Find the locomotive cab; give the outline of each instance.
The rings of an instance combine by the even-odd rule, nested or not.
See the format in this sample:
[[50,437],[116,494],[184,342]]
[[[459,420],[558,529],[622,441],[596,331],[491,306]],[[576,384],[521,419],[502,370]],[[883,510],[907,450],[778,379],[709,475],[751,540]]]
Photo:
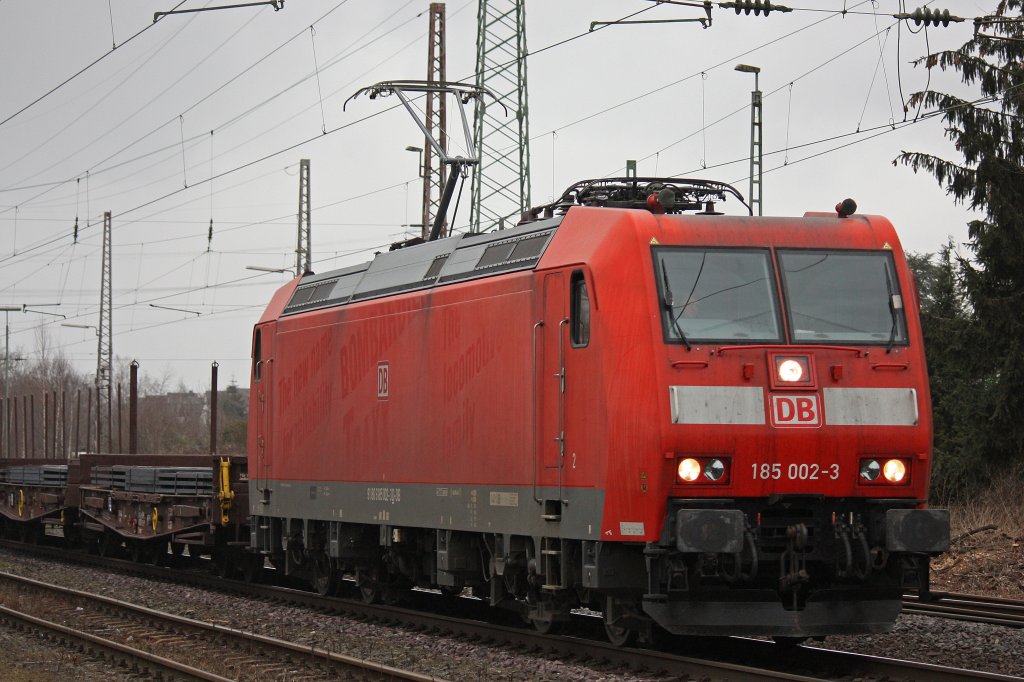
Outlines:
[[[610,417],[637,423],[628,450],[610,451],[604,527],[625,542],[634,531],[660,528],[660,537],[644,546],[645,579],[641,604],[618,603],[622,626],[642,624],[638,611],[677,634],[762,634],[793,638],[888,630],[899,611],[903,588],[928,589],[928,559],[949,546],[948,512],[925,508],[931,464],[931,421],[926,368],[911,276],[891,225],[883,217],[809,214],[799,219],[653,215],[635,219],[633,241],[645,265],[643,292],[621,275],[622,243],[609,255],[596,250],[590,257],[601,302],[601,327],[608,357],[636,352],[648,330],[653,381],[631,381],[606,403],[621,412]],[[654,487],[666,492],[662,518],[641,518],[634,505]],[[660,406],[645,415],[637,394],[661,394]],[[577,208],[568,215],[592,229],[599,218]],[[623,552],[622,546],[596,549],[592,555],[607,554],[610,567]],[[629,313],[641,295],[647,317]],[[646,442],[650,455],[645,458],[632,449]],[[601,578],[588,582],[600,590]]]

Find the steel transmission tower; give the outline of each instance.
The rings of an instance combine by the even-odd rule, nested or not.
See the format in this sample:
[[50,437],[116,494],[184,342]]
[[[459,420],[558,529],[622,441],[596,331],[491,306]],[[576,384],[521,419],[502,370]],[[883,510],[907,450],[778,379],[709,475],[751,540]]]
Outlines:
[[107,452],[112,452],[113,448],[112,434],[110,429],[112,416],[111,397],[112,369],[112,260],[111,237],[111,214],[108,210],[104,215],[102,246],[102,255],[99,323],[97,331],[98,337],[97,366],[95,381],[97,393],[97,452],[102,451],[104,415],[106,424]]
[[[423,148],[422,176],[423,180],[422,221],[421,237],[427,240],[440,203],[445,182],[443,159],[434,152],[430,137],[438,142],[443,151],[447,152],[446,95],[443,91],[426,92],[424,124],[426,133]],[[445,3],[431,3],[429,10],[429,26],[427,83],[446,83],[445,22]],[[442,227],[441,238],[447,236],[448,229],[446,224]]]
[[496,225],[500,227],[515,225],[530,203],[529,170],[529,143],[527,90],[525,0],[479,0],[478,15],[476,85],[490,90],[515,116],[509,116],[499,107],[486,107],[482,98],[477,101],[474,122],[474,137],[480,156],[480,164],[473,176],[470,223],[472,231],[478,232]]
[[310,181],[310,159],[300,159],[298,213],[298,230],[296,254],[296,277],[301,276],[307,272],[312,272],[311,265],[311,204]]

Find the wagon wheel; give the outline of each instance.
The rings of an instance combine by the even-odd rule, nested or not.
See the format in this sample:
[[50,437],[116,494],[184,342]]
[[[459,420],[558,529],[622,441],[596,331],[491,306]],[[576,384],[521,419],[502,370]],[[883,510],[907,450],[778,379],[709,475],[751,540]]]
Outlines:
[[324,552],[317,552],[313,557],[313,576],[312,583],[316,592],[322,596],[328,596],[333,594],[337,591],[338,573],[332,565],[329,557]]
[[109,532],[104,532],[99,538],[97,542],[98,552],[102,557],[114,557],[119,553],[120,547],[120,540],[116,536]]
[[148,547],[143,541],[137,540],[131,540],[129,547],[129,554],[132,561],[136,563],[141,563],[147,561],[149,554]]
[[243,580],[248,583],[257,583],[261,582],[263,572],[264,558],[260,553],[248,556],[243,562],[242,571]]
[[168,544],[166,540],[151,541],[149,549],[149,561],[154,566],[164,566],[168,564]]
[[223,550],[214,550],[213,555],[214,569],[218,577],[225,579],[233,579],[235,572],[235,566],[233,561],[233,557],[231,551]]

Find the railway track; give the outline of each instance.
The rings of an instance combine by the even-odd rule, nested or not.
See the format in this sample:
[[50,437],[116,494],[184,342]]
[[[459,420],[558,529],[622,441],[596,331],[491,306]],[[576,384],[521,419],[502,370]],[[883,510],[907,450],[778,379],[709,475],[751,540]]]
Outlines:
[[364,604],[357,599],[324,598],[313,593],[267,585],[226,581],[202,571],[181,571],[85,555],[71,555],[44,547],[36,547],[32,550],[74,561],[221,590],[225,590],[264,600],[306,607],[329,614],[335,613],[410,630],[471,641],[484,641],[515,650],[541,652],[547,658],[562,658],[580,663],[598,662],[606,675],[609,668],[623,671],[645,670],[673,676],[713,679],[762,679],[819,680],[853,676],[865,679],[994,680],[1018,680],[1022,678],[827,650],[808,646],[788,647],[761,640],[729,638],[674,639],[659,651],[617,648],[601,641],[601,619],[579,614],[573,624],[574,636],[546,636],[527,628],[483,622],[495,612],[474,599],[446,599],[430,593],[413,593],[416,609]]
[[952,619],[1018,628],[1024,628],[1024,602],[1011,599],[945,592],[934,592],[930,600],[922,600],[916,595],[905,595],[903,602],[904,612]]
[[3,602],[17,607],[0,607],[0,617],[22,629],[33,629],[92,652],[128,664],[134,669],[172,678],[224,682],[241,678],[254,680],[288,678],[314,680],[354,679],[431,681],[437,678],[395,668],[329,651],[317,649],[225,627],[181,617],[102,596],[49,584],[0,571],[0,592]]

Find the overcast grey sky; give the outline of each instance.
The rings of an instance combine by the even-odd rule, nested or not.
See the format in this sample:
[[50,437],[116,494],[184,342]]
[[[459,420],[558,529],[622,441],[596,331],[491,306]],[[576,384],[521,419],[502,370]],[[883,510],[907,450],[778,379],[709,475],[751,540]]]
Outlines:
[[[172,9],[175,0],[0,0],[0,271],[0,301],[67,316],[11,312],[11,347],[37,358],[43,337],[85,373],[95,370],[95,331],[60,327],[60,323],[98,325],[102,214],[113,214],[114,353],[125,362],[137,358],[148,374],[173,376],[196,390],[206,386],[211,361],[220,361],[222,385],[232,378],[247,386],[251,326],[286,274],[257,274],[244,266],[294,267],[299,159],[311,158],[314,268],[318,272],[361,262],[408,233],[419,212],[416,156],[404,150],[423,139],[396,99],[342,103],[359,88],[383,80],[426,77],[427,0],[287,0],[284,9],[249,8],[171,16],[153,24],[153,12]],[[712,24],[619,25],[588,33],[590,22],[618,19],[642,10],[641,19],[698,17],[700,10],[636,0],[602,1],[527,2],[532,199],[543,204],[578,179],[624,173],[625,159],[638,159],[640,175],[683,175],[731,182],[747,194],[751,75],[733,71],[738,62],[759,66],[764,102],[764,213],[779,216],[826,210],[851,195],[863,212],[889,216],[909,251],[936,251],[949,236],[962,243],[970,215],[944,195],[931,178],[891,164],[901,150],[928,151],[956,159],[938,118],[903,114],[903,100],[927,84],[928,72],[909,63],[927,51],[958,47],[970,36],[971,23],[923,31],[891,18],[903,2],[795,1],[788,4],[809,9],[755,18],[715,7]],[[448,79],[471,79],[475,67],[476,1],[447,2]],[[971,17],[992,11],[996,0],[945,3],[956,14]],[[933,71],[930,84],[973,95],[950,74]],[[467,187],[455,226],[464,228],[469,215]],[[186,0],[183,9],[231,3]],[[76,215],[80,240],[72,243]]]

